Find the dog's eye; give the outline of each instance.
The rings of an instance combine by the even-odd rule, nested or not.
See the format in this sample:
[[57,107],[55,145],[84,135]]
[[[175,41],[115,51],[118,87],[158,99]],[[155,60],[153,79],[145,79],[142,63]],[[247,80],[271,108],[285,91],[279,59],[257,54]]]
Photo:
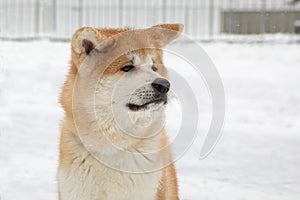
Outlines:
[[153,64],[152,69],[155,73],[157,70],[158,70],[156,66],[154,65]]
[[132,65],[127,65],[121,68],[121,70],[125,72],[127,72],[132,71],[135,67]]

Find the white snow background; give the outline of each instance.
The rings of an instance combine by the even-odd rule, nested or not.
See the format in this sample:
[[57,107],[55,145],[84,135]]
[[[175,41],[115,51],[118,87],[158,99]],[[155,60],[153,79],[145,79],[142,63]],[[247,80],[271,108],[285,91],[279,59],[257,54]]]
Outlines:
[[[300,200],[300,116],[300,44],[243,44],[209,43],[201,45],[212,59],[220,73],[225,87],[227,112],[223,135],[213,152],[205,160],[199,160],[199,152],[204,137],[201,133],[191,147],[180,160],[176,162],[178,174],[181,199],[194,200],[202,199],[209,200]],[[0,41],[0,200],[22,199],[27,200],[52,200],[57,199],[56,173],[58,160],[59,128],[60,121],[63,117],[63,112],[58,102],[60,90],[68,70],[68,64],[70,57],[70,45],[66,43],[60,43],[44,41],[26,42],[16,42]],[[201,117],[202,131],[209,125],[210,101],[203,83],[198,89],[201,101],[199,105]],[[169,109],[167,126],[172,140],[173,131],[178,128],[178,116],[175,109]],[[166,62],[167,66],[177,65],[171,56],[166,55]],[[171,102],[170,107],[176,107],[176,103]]]

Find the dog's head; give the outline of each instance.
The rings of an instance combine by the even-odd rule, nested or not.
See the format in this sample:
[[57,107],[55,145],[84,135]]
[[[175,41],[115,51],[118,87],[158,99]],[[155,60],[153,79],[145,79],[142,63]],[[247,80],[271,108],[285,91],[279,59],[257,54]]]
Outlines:
[[74,35],[72,41],[72,64],[77,68],[73,70],[76,75],[85,74],[79,77],[86,80],[81,80],[83,87],[81,96],[86,96],[81,103],[87,107],[91,106],[90,111],[96,113],[99,120],[111,128],[113,123],[117,123],[121,129],[132,130],[133,126],[149,127],[163,117],[164,106],[168,101],[168,94],[170,90],[170,83],[168,79],[167,71],[163,63],[163,57],[161,48],[175,39],[181,34],[183,27],[181,24],[162,24],[146,29],[137,30],[129,28],[119,29],[105,29],[83,28],[79,29]]

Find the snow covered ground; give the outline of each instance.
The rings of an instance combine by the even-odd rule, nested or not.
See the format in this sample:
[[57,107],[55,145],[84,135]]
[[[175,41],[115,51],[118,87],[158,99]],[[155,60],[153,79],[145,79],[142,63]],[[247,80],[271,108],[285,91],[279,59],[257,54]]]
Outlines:
[[[203,137],[199,136],[192,146],[176,164],[178,171],[181,199],[196,200],[201,199],[210,200],[296,200],[300,199],[300,95],[299,91],[300,79],[300,44],[239,44],[211,43],[202,45],[217,67],[224,83],[227,100],[227,110],[226,121],[222,137],[212,154],[202,161],[198,159]],[[26,42],[8,42],[0,41],[0,200],[20,199],[31,200],[39,199],[52,200],[57,199],[56,184],[56,173],[58,154],[59,130],[59,120],[64,116],[58,102],[58,96],[67,71],[70,54],[70,45],[66,43],[54,43],[46,41]],[[167,127],[171,130],[176,127],[174,122]],[[209,109],[202,108],[201,111],[209,113]],[[169,114],[169,118],[173,119],[175,115]]]

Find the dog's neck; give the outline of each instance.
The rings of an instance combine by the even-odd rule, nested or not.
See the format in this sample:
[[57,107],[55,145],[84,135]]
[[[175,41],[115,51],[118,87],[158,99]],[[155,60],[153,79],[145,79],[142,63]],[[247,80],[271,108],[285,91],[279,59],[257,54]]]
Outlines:
[[73,127],[72,130],[68,130],[65,136],[67,141],[68,149],[72,155],[73,159],[85,160],[88,157],[93,157],[99,161],[99,163],[105,164],[106,161],[108,165],[121,166],[126,171],[125,169],[137,167],[148,168],[148,167],[152,168],[154,166],[149,166],[149,162],[152,165],[161,165],[159,155],[147,153],[159,151],[162,145],[161,143],[162,139],[165,135],[164,129],[152,137],[142,138],[134,137],[123,132],[114,124],[108,121],[99,126],[99,122],[95,121],[88,121],[85,117],[86,124],[80,123],[81,127],[73,121],[65,121],[64,123],[70,123],[73,125],[64,127]]

